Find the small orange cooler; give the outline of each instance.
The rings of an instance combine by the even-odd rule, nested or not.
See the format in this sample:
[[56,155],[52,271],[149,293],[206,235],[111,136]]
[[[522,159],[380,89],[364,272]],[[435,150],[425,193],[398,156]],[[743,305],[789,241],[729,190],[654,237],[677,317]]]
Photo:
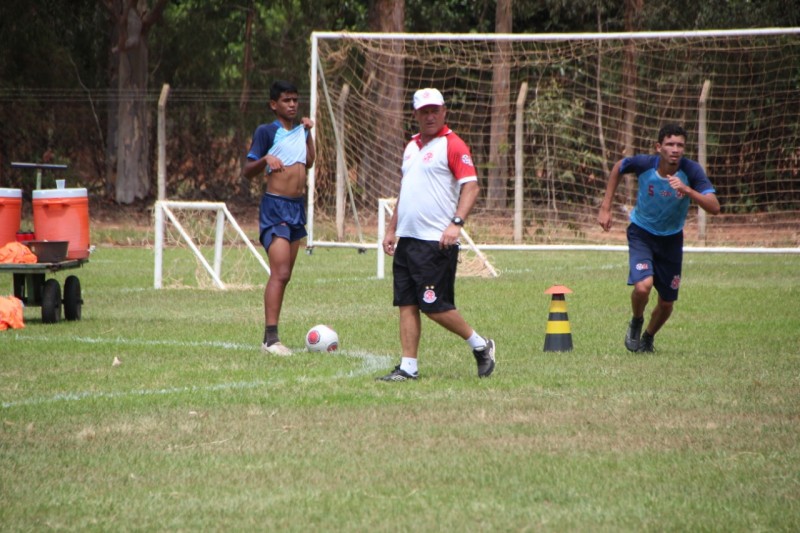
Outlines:
[[86,259],[89,254],[89,230],[88,197],[86,188],[67,188],[65,189],[45,189],[33,191],[33,209],[34,231],[36,240],[69,241],[67,259]]
[[21,189],[0,188],[0,248],[9,242],[16,241],[16,234],[20,228],[21,215],[22,195]]

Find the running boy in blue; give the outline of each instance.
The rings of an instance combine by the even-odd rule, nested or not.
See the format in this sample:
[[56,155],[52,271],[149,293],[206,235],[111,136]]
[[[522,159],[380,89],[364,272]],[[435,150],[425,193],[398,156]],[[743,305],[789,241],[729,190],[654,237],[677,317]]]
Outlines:
[[306,218],[304,196],[306,189],[306,170],[314,165],[315,157],[315,145],[310,131],[314,124],[310,118],[303,117],[295,124],[298,114],[298,91],[295,85],[285,81],[276,81],[271,85],[269,106],[275,115],[275,120],[268,124],[261,124],[255,131],[242,173],[247,177],[265,176],[266,182],[266,191],[261,200],[259,212],[259,239],[268,254],[271,273],[264,292],[265,329],[262,349],[271,354],[284,356],[292,354],[291,350],[280,342],[278,326],[285,291],[290,279],[302,240],[308,235],[305,228]]
[[[612,202],[622,174],[635,173],[638,179],[638,191],[636,205],[631,213],[627,234],[629,249],[629,272],[628,285],[634,286],[631,294],[632,316],[625,337],[625,346],[629,351],[654,352],[653,337],[667,321],[672,313],[674,303],[677,299],[681,278],[683,250],[683,229],[691,200],[713,216],[720,212],[720,205],[712,185],[702,167],[696,162],[683,157],[687,134],[682,127],[672,124],[663,127],[659,132],[655,155],[636,155],[622,159],[615,164],[609,176],[604,198],[598,214],[598,222],[604,231],[609,231],[612,221]],[[653,286],[658,292],[658,302],[643,333],[644,312]]]

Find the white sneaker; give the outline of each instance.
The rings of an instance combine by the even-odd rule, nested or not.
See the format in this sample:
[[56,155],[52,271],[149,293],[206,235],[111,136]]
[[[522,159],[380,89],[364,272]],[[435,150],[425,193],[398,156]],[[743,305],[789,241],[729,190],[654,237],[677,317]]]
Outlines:
[[278,342],[269,346],[268,347],[266,343],[262,344],[262,350],[268,353],[279,356],[291,356],[293,352],[287,347],[280,342]]

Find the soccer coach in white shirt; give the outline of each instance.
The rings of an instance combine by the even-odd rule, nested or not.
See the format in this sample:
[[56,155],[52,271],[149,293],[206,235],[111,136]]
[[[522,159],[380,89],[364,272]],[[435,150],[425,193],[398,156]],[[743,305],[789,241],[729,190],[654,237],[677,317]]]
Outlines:
[[455,306],[454,289],[458,259],[460,230],[476,202],[479,192],[476,170],[467,144],[446,125],[446,106],[441,92],[433,87],[417,90],[413,97],[414,116],[419,125],[419,132],[412,137],[403,154],[401,187],[399,198],[382,244],[385,253],[393,257],[393,305],[399,308],[402,357],[400,364],[388,374],[377,379],[384,381],[400,381],[415,380],[419,377],[417,361],[421,330],[421,313],[468,343],[476,360],[478,376],[482,378],[491,375],[495,366],[495,342],[478,334],[465,320]]

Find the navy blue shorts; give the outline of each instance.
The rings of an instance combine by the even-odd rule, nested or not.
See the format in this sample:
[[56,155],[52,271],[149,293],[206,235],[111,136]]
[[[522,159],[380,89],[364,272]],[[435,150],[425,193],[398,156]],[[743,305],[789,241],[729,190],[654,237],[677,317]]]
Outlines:
[[442,249],[437,241],[424,241],[412,238],[401,237],[398,241],[394,256],[393,266],[394,306],[416,305],[424,313],[444,312],[455,309],[454,289],[459,249],[457,245]]
[[307,236],[307,232],[305,227],[306,221],[305,205],[303,197],[291,198],[267,193],[262,196],[259,212],[259,239],[266,251],[276,236],[292,242],[299,240]]
[[654,280],[654,286],[663,301],[677,301],[681,279],[683,248],[683,232],[667,236],[660,236],[654,235],[632,223],[627,227],[627,234],[629,249],[629,272],[628,285],[632,285],[648,277],[652,276]]

